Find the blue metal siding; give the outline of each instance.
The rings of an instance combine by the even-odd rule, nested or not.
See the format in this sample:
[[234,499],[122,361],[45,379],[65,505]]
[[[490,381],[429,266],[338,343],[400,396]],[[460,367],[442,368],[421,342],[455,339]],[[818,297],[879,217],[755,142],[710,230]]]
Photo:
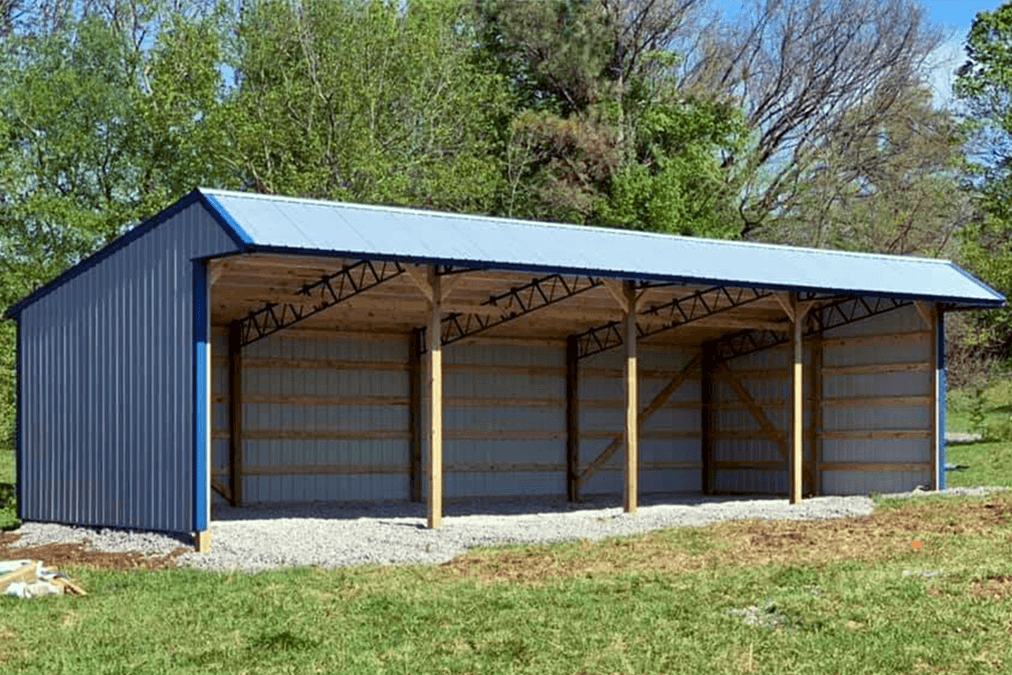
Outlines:
[[984,306],[1001,306],[1005,298],[947,261],[700,239],[613,229],[526,222],[514,220],[207,190],[201,191],[211,206],[218,209],[219,217],[248,237],[254,249],[296,252],[314,252],[439,263],[473,264],[508,269],[585,272],[617,277],[705,282],[794,290],[816,290],[958,302]]
[[937,318],[937,324],[936,367],[938,371],[937,389],[938,393],[937,409],[939,418],[938,427],[939,432],[936,439],[938,446],[938,473],[939,490],[947,490],[947,476],[945,468],[947,461],[946,432],[947,382],[947,368],[945,352],[945,330],[944,313],[940,311]]
[[74,282],[57,285],[22,308],[19,317],[22,380],[19,483],[23,519],[186,532],[195,524],[194,399],[193,258],[236,251],[236,244],[206,209],[195,201],[74,275]]

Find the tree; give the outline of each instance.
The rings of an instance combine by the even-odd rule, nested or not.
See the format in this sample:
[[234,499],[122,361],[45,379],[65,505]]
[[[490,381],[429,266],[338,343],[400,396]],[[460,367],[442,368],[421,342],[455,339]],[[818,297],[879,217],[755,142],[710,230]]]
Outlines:
[[[954,89],[957,96],[967,109],[967,126],[973,135],[968,154],[973,169],[968,186],[977,194],[979,217],[962,233],[963,255],[973,271],[1006,295],[1012,293],[1012,176],[1009,169],[1012,162],[1012,32],[1012,2],[992,11],[978,14],[969,33],[967,43],[967,61],[958,70]],[[977,339],[982,347],[998,353],[1007,361],[1012,343],[1012,311],[1006,308],[976,315]]]
[[[686,63],[687,75],[682,86],[686,91],[723,92],[733,97],[743,109],[752,142],[725,160],[735,166],[742,185],[736,201],[741,236],[763,238],[763,229],[782,214],[799,208],[807,190],[806,182],[818,173],[815,168],[823,161],[825,149],[847,135],[861,136],[865,127],[880,125],[902,109],[905,94],[917,88],[928,58],[943,36],[926,23],[925,10],[913,0],[854,0],[844,3],[825,0],[754,0],[745,4],[734,23],[714,26]],[[852,112],[861,107],[861,116]]]
[[505,0],[481,3],[483,54],[509,82],[516,106],[507,145],[506,168],[508,188],[502,209],[507,215],[712,236],[730,235],[725,206],[733,189],[721,168],[723,154],[740,149],[744,130],[737,109],[717,96],[689,95],[677,89],[679,58],[674,51],[701,2],[694,0],[644,0],[532,3]]
[[766,226],[764,238],[801,245],[901,254],[937,255],[952,249],[951,242],[957,232],[967,225],[973,214],[972,204],[959,187],[963,137],[961,127],[951,113],[933,108],[930,89],[923,86],[904,91],[886,115],[874,98],[845,114],[840,132],[828,134],[821,146],[812,149],[812,162],[788,208]]
[[453,3],[307,0],[300,3],[274,0],[247,5],[238,27],[237,91],[230,104],[238,170],[260,191],[486,213],[502,186],[496,156],[500,139],[494,123],[505,103],[505,92],[497,77],[478,68],[472,58],[472,36],[465,6]]
[[[222,89],[219,68],[222,40],[218,22],[222,15],[151,17],[144,20],[160,24],[157,36],[141,49],[138,42],[140,20],[121,23],[93,14],[61,16],[51,31],[14,32],[0,39],[0,306],[7,307],[144,218],[151,215],[199,183],[222,183],[226,170],[215,164],[225,153],[223,134],[209,129],[220,112]],[[0,411],[3,415],[0,437],[6,438],[13,428],[13,324],[4,321],[0,329]],[[114,12],[116,2],[105,6]]]

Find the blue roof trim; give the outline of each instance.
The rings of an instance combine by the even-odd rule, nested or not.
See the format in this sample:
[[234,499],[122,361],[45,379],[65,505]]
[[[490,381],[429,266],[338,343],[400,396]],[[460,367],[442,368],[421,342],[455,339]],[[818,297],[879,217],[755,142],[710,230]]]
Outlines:
[[133,228],[94,253],[85,258],[7,309],[4,318],[16,319],[24,309],[93,267],[147,233],[162,223],[195,203],[202,203],[207,207],[212,216],[241,249],[248,249],[251,241],[248,235],[229,215],[222,216],[220,203],[198,189],[192,191],[164,210]]
[[248,249],[255,243],[249,235],[228,212],[213,195],[199,189],[194,191],[199,194],[203,202],[226,231],[233,239],[240,249]]
[[326,257],[366,259],[436,265],[450,265],[509,271],[538,273],[583,274],[619,279],[694,284],[728,285],[737,288],[748,288],[778,291],[795,291],[837,294],[859,297],[886,297],[909,300],[918,300],[943,303],[967,303],[975,307],[995,308],[1005,306],[1005,297],[994,291],[951,263],[946,265],[956,269],[996,297],[991,301],[978,298],[902,293],[891,293],[857,292],[851,289],[820,286],[802,286],[764,283],[760,282],[744,283],[736,281],[731,283],[724,279],[714,278],[644,274],[631,275],[622,271],[571,267],[562,267],[538,265],[506,264],[494,261],[469,260],[397,256],[358,251],[338,251],[326,249],[310,249],[295,247],[253,245],[248,251],[253,252],[292,255],[310,255]]

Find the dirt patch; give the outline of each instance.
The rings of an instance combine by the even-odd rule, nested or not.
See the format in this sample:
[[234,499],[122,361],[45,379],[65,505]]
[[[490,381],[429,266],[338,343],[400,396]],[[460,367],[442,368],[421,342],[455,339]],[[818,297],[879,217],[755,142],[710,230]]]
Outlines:
[[[905,505],[901,508],[885,510],[866,517],[818,521],[752,521],[719,523],[702,529],[707,541],[701,548],[697,540],[689,547],[676,533],[660,532],[641,537],[580,543],[566,548],[532,548],[486,552],[460,557],[442,565],[448,575],[475,579],[484,583],[518,582],[541,583],[553,578],[587,576],[620,572],[657,572],[669,574],[689,573],[703,569],[733,566],[784,565],[815,565],[844,560],[879,560],[921,553],[912,546],[929,536],[936,542],[939,535],[988,536],[1000,530],[1006,538],[1012,535],[1012,499],[1005,497],[985,503],[954,504],[936,501]],[[1007,589],[1012,593],[1012,581]]]
[[9,547],[19,539],[20,535],[3,532],[0,536],[0,559],[30,559],[41,560],[49,568],[55,567],[63,569],[69,566],[82,566],[99,569],[132,570],[136,569],[157,570],[176,566],[176,558],[182,554],[190,552],[190,548],[180,547],[175,549],[167,555],[155,556],[146,555],[138,552],[116,553],[88,550],[88,543],[65,543],[16,548]]
[[973,596],[1001,600],[1012,596],[1012,576],[990,576],[988,578],[976,581],[971,585],[970,592]]

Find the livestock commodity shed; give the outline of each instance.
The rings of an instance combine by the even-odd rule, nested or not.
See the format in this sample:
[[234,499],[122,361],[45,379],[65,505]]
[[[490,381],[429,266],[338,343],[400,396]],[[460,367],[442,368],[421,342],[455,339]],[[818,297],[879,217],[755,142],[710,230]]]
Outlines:
[[1002,305],[1005,299],[947,261],[814,250],[199,189],[9,309],[18,326],[18,502],[21,519],[194,533],[199,547],[206,546],[214,500],[236,504],[336,500],[425,500],[430,527],[439,526],[444,499],[615,494],[632,513],[642,492],[758,493],[803,496],[944,487],[944,312]]

